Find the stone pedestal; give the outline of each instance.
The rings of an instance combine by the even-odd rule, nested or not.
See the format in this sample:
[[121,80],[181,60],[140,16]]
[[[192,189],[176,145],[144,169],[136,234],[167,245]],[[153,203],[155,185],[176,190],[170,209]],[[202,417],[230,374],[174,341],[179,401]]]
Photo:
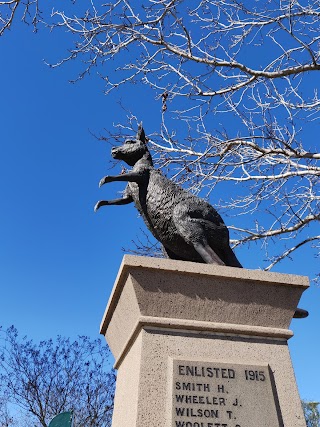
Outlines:
[[288,328],[302,293],[308,286],[308,279],[304,277],[154,258],[125,256],[119,271],[101,326],[101,332],[105,336],[115,358],[115,366],[118,371],[114,413],[111,427],[306,427],[288,348],[287,341],[293,334]]

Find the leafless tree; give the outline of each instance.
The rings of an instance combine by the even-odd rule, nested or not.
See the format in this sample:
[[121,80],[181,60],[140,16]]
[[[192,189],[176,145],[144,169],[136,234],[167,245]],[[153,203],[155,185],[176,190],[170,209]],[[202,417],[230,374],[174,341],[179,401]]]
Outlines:
[[14,21],[22,20],[24,23],[31,24],[35,31],[38,23],[41,18],[41,13],[39,7],[40,0],[7,0],[5,1],[0,1],[0,36],[2,36],[6,31],[10,29]]
[[[61,412],[73,410],[76,418],[75,427],[106,427],[111,425],[115,379],[114,374],[108,365],[109,351],[107,347],[103,347],[98,340],[94,341],[90,340],[86,337],[81,337],[73,342],[66,338],[58,337],[56,341],[50,340],[43,341],[38,344],[26,338],[20,339],[15,328],[10,328],[2,333],[0,351],[0,377],[2,389],[10,405],[21,410],[17,422],[23,420],[23,425],[27,425],[47,427],[52,418]],[[9,416],[7,415],[8,424],[4,426],[11,426]]]
[[92,1],[76,3],[68,12],[57,10],[44,20],[51,29],[66,30],[71,44],[67,55],[53,67],[74,59],[82,60],[84,66],[77,78],[82,78],[96,69],[105,81],[107,94],[122,85],[134,83],[153,89],[162,111],[162,118],[159,131],[150,136],[150,143],[157,154],[158,166],[168,169],[173,178],[202,195],[209,196],[218,183],[225,195],[214,204],[233,216],[233,245],[260,241],[266,248],[268,242],[277,241],[276,249],[269,251],[267,270],[302,247],[308,245],[314,246],[314,254],[319,255],[320,239],[318,228],[320,219],[319,198],[320,158],[318,136],[320,101],[317,88],[320,68],[320,0],[270,0],[261,2],[229,0],[143,0],[137,3],[123,0],[102,4]]
[[0,427],[11,427],[14,425],[13,422],[13,418],[10,416],[7,405],[7,398],[4,394],[4,396],[0,396]]

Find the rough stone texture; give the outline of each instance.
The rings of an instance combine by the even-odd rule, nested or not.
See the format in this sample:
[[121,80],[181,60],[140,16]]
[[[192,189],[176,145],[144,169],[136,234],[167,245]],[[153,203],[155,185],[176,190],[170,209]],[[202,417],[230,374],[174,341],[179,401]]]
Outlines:
[[[115,357],[118,371],[113,427],[157,427],[175,427],[172,416],[173,361],[181,359],[198,363],[227,363],[234,366],[243,365],[269,365],[275,385],[273,392],[274,404],[279,405],[281,413],[278,425],[288,427],[306,427],[299,399],[287,344],[287,339],[293,335],[288,328],[302,292],[308,287],[308,280],[304,277],[176,261],[150,258],[126,256],[121,267],[101,325],[101,332],[105,335]],[[190,417],[191,423],[183,427],[215,427],[214,420]],[[261,419],[259,426],[251,424],[249,413],[244,427],[270,427],[268,420]],[[236,427],[236,422],[231,421],[226,427]]]
[[138,419],[139,394],[141,373],[140,368],[142,341],[142,335],[140,334],[135,341],[130,349],[129,357],[125,358],[118,372],[116,386],[116,391],[114,403],[114,407],[117,408],[113,413],[113,417],[112,426],[127,426],[127,427],[136,425],[133,420]]
[[[261,365],[255,365],[219,362],[190,361],[181,359],[173,359],[172,416],[173,425],[187,423],[192,419],[205,419],[209,425],[214,423],[244,425],[260,426],[262,418],[265,427],[273,427],[282,423],[282,417],[274,397],[273,382],[273,376],[267,364]],[[250,418],[248,423],[248,413]]]

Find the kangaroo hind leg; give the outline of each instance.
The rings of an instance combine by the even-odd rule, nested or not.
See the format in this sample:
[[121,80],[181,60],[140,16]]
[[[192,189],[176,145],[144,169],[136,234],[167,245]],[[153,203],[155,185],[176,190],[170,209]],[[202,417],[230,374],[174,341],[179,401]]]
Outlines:
[[166,247],[164,246],[162,246],[162,251],[167,258],[177,260],[188,261],[188,259],[177,254],[172,251]]
[[177,231],[187,244],[193,247],[194,249],[199,255],[204,262],[210,264],[225,265],[225,264],[216,253],[210,246],[207,241],[206,232],[201,219],[190,216],[189,209],[187,205],[180,204],[175,207],[173,214],[173,220]]

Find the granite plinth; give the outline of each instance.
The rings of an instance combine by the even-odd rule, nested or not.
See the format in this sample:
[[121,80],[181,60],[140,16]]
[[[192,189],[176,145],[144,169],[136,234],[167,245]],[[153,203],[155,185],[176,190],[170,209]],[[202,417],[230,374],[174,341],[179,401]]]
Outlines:
[[289,326],[302,293],[309,285],[306,277],[154,258],[125,256],[118,275],[101,324],[101,333],[105,335],[115,359],[115,366],[118,370],[114,413],[112,427],[154,427],[158,426],[169,427],[306,427],[286,341],[292,336]]

